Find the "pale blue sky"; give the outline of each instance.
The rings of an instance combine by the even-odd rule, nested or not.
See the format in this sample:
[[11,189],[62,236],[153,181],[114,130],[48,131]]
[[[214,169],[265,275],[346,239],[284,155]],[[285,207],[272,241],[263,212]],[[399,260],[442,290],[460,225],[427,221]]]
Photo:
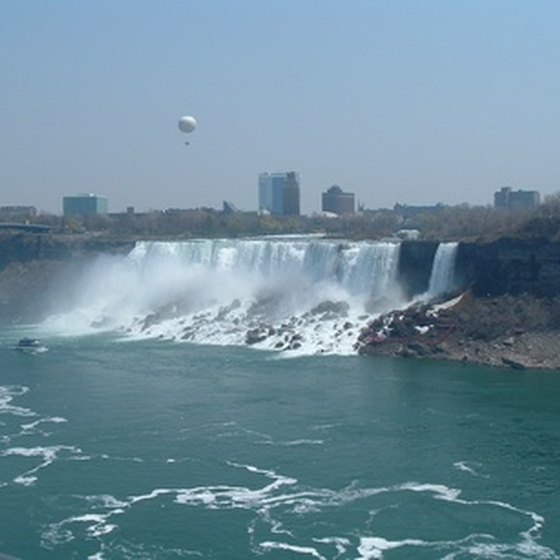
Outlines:
[[[62,195],[90,192],[107,195],[111,212],[133,204],[138,210],[206,206],[220,208],[224,198],[245,210],[257,208],[257,174],[264,171],[294,170],[300,172],[303,212],[319,210],[321,192],[336,182],[369,207],[392,207],[395,202],[421,204],[491,203],[493,191],[503,185],[540,190],[545,195],[560,190],[560,2],[556,0],[378,0],[159,0],[0,0],[0,204],[32,204],[46,211],[60,212]],[[194,114],[200,123],[187,148],[175,123],[182,114]]]

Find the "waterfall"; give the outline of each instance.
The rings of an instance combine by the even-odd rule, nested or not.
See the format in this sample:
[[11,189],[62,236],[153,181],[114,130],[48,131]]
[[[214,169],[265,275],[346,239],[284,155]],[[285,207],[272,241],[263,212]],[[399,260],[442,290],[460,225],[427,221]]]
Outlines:
[[435,254],[429,283],[428,294],[431,297],[439,296],[453,291],[455,287],[455,263],[458,247],[458,243],[454,242],[440,243]]
[[49,326],[71,334],[105,330],[121,332],[127,336],[154,337],[203,343],[230,345],[248,344],[262,349],[299,351],[303,353],[350,353],[360,329],[377,314],[399,304],[400,291],[396,281],[400,248],[400,243],[334,241],[315,238],[280,239],[262,238],[241,240],[195,240],[183,242],[138,242],[128,256],[107,258],[97,262],[84,272],[70,310],[51,318]]
[[361,243],[297,240],[258,240],[200,240],[185,242],[139,242],[129,255],[129,260],[135,263],[139,270],[148,270],[152,267],[180,266],[203,269],[210,275],[234,275],[276,282],[280,280],[289,281],[298,278],[303,281],[338,285],[350,295],[367,297],[382,295],[396,278],[400,245],[395,243]]

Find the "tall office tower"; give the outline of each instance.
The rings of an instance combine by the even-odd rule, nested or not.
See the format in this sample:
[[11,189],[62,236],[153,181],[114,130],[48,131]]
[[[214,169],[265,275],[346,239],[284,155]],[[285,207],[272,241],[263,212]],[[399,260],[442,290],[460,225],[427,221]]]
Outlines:
[[300,214],[300,185],[299,175],[294,172],[280,172],[278,173],[261,173],[259,176],[259,211],[267,211],[274,215],[284,216]]

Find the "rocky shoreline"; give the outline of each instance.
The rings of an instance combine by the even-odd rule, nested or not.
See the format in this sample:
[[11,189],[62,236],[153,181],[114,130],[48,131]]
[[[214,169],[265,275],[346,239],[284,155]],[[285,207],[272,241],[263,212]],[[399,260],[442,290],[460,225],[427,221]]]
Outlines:
[[426,359],[446,360],[523,370],[528,369],[560,370],[560,298],[538,298],[527,295],[478,298],[467,292],[444,303],[426,304],[419,303],[402,310],[396,310],[381,316],[370,324],[361,334],[356,348],[360,354]]

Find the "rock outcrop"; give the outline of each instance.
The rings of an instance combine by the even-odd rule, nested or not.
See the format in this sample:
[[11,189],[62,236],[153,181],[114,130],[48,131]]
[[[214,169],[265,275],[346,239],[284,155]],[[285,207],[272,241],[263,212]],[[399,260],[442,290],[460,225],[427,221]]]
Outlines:
[[385,355],[420,358],[443,359],[518,369],[534,368],[560,370],[560,297],[548,298],[539,298],[525,294],[518,296],[507,295],[490,298],[481,298],[468,293],[442,305],[414,305],[407,309],[394,311],[376,319],[361,333],[356,347],[361,354]]

